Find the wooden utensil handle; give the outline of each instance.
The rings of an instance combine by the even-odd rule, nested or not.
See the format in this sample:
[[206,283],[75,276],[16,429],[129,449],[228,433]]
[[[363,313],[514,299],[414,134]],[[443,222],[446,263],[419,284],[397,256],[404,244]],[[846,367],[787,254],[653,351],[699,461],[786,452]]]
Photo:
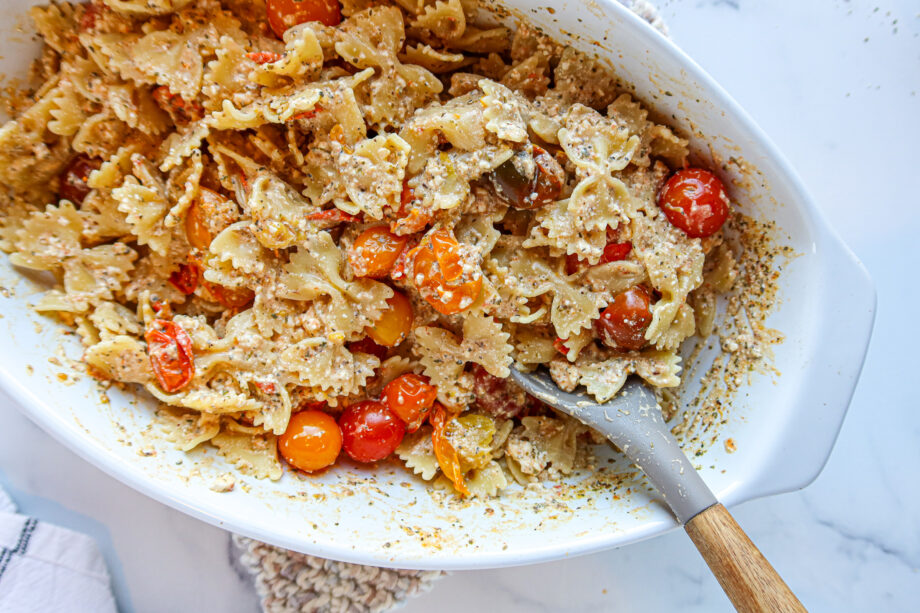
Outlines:
[[803,606],[771,565],[748,537],[722,504],[715,504],[696,515],[685,525],[685,529],[736,609],[742,613],[755,612],[807,612]]

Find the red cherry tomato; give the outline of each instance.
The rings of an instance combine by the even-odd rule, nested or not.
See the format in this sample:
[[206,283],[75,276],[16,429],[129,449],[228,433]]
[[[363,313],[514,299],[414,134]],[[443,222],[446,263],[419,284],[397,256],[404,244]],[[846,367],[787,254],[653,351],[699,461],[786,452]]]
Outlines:
[[374,462],[385,458],[392,454],[402,441],[406,428],[402,420],[381,402],[367,399],[350,406],[342,414],[339,421],[343,436],[343,445],[346,453],[353,459],[359,462]]
[[267,16],[270,27],[280,39],[286,30],[298,24],[313,21],[318,21],[328,26],[335,26],[341,22],[341,10],[338,0],[267,0]]
[[672,224],[693,238],[702,238],[710,236],[719,230],[729,215],[729,201],[722,183],[712,172],[697,168],[689,168],[675,172],[659,192],[658,204]]
[[169,278],[169,282],[184,294],[189,295],[194,293],[197,288],[199,283],[200,271],[196,265],[192,263],[181,265],[178,270],[172,273]]
[[300,470],[310,472],[320,470],[334,464],[341,450],[343,438],[340,428],[332,416],[320,410],[305,410],[292,415],[286,430],[278,439],[278,450],[287,463]]
[[388,348],[377,343],[372,339],[368,337],[366,337],[360,340],[348,343],[347,348],[352,352],[361,352],[376,356],[381,362],[386,358],[388,352]]
[[527,408],[529,398],[525,392],[507,379],[503,379],[492,375],[479,365],[474,365],[472,369],[473,377],[473,392],[476,398],[475,403],[485,412],[495,417],[507,419],[517,416]]
[[[611,242],[606,245],[602,255],[597,265],[605,264],[611,262],[623,260],[627,258],[632,249],[632,242]],[[580,259],[576,254],[569,254],[566,259],[566,273],[570,275],[577,272],[586,265],[585,261]]]
[[101,161],[82,154],[74,158],[65,168],[60,177],[59,197],[68,200],[79,206],[92,189],[88,185],[89,174],[101,167]]
[[613,348],[629,350],[637,350],[646,344],[645,332],[652,320],[652,315],[650,309],[651,297],[647,289],[642,286],[636,286],[617,295],[594,323],[595,330],[603,343]]
[[429,383],[429,379],[424,376],[411,373],[407,373],[398,377],[386,385],[382,392],[382,400],[390,410],[406,423],[409,432],[415,432],[425,420],[437,397],[437,388]]
[[348,252],[348,260],[357,277],[385,278],[395,264],[406,245],[410,240],[408,236],[398,236],[390,232],[387,226],[374,226],[363,231],[355,240]]
[[169,393],[178,391],[190,383],[194,375],[194,366],[192,344],[191,339],[182,327],[172,321],[161,319],[155,319],[150,324],[145,336],[148,346],[148,353],[152,369],[162,389]]

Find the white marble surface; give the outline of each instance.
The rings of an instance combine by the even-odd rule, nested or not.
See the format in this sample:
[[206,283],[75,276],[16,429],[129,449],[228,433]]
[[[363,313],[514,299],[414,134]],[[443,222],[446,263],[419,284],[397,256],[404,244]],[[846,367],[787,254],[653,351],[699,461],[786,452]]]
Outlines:
[[[748,503],[733,510],[738,520],[812,611],[911,611],[920,599],[920,492],[916,471],[920,463],[920,415],[910,382],[920,330],[914,317],[920,295],[908,267],[920,260],[920,198],[914,181],[917,174],[916,144],[920,142],[920,8],[914,0],[860,2],[836,0],[788,2],[738,0],[674,1],[660,3],[674,38],[733,94],[790,158],[838,231],[871,271],[879,292],[878,318],[867,364],[834,452],[821,476],[807,490]],[[77,458],[23,418],[7,398],[0,395],[0,473],[30,511],[85,529],[107,541],[124,611],[194,611],[257,612],[257,597],[229,563],[227,534],[141,496]],[[407,612],[440,611],[727,611],[730,606],[683,532],[675,532],[658,539],[583,558],[530,567],[454,574],[403,609]]]

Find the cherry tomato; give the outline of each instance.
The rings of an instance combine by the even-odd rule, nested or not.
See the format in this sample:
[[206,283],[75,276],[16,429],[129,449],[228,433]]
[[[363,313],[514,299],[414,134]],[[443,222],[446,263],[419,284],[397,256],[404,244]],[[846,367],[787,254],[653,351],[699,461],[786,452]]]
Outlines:
[[[632,242],[626,242],[620,243],[616,242],[611,242],[606,245],[602,255],[597,265],[623,260],[627,258],[632,249]],[[586,265],[585,261],[580,259],[576,254],[569,254],[566,259],[566,273],[570,275],[577,272]]]
[[423,231],[432,221],[433,217],[431,213],[421,208],[421,203],[416,199],[413,188],[410,188],[407,177],[403,182],[403,189],[401,195],[401,202],[397,220],[391,222],[390,227],[391,232],[400,236],[412,234]]
[[702,238],[710,236],[719,230],[729,215],[729,201],[722,183],[714,174],[706,170],[697,168],[689,168],[675,172],[668,180],[659,193],[658,204],[672,224],[693,238]]
[[390,232],[386,226],[374,226],[363,231],[355,240],[348,252],[348,259],[357,277],[381,278],[386,277],[396,262],[409,240],[408,236],[398,236]]
[[255,296],[253,291],[248,288],[243,287],[237,288],[230,288],[201,279],[202,284],[210,295],[209,298],[225,307],[229,309],[240,309],[247,306],[253,301]]
[[441,404],[436,402],[429,420],[433,427],[432,438],[434,452],[439,465],[445,476],[453,483],[455,488],[464,496],[469,496],[470,492],[465,483],[465,476],[460,464],[459,454],[451,444],[447,436],[448,425],[455,415],[448,412]]
[[548,152],[534,144],[530,151],[522,151],[496,168],[490,176],[497,193],[512,206],[519,209],[534,209],[556,200],[561,193],[565,175],[563,168]]
[[476,398],[476,404],[485,412],[496,417],[508,419],[518,416],[529,406],[529,396],[520,388],[507,379],[496,377],[490,374],[479,365],[474,365],[472,369],[473,379],[473,392]]
[[194,361],[191,339],[183,328],[172,321],[163,319],[155,319],[150,324],[145,336],[148,346],[147,350],[152,368],[161,388],[168,393],[176,392],[190,383],[194,375]]
[[197,198],[186,213],[185,224],[186,236],[191,245],[203,251],[207,251],[214,236],[239,219],[239,212],[236,204],[228,198],[205,187],[201,187]]
[[360,217],[355,215],[349,214],[336,208],[333,208],[314,212],[307,215],[306,218],[311,221],[327,221],[335,223],[349,222],[351,223],[360,221]]
[[198,287],[200,275],[200,270],[197,265],[190,263],[179,266],[178,270],[170,275],[169,282],[182,292],[187,295],[193,294]]
[[369,337],[366,337],[360,340],[349,343],[347,346],[350,352],[361,352],[376,356],[381,362],[386,358],[388,351],[387,347],[382,346]]
[[365,333],[376,343],[385,347],[393,347],[399,345],[408,335],[412,327],[414,316],[411,302],[405,294],[397,290],[393,290],[394,294],[387,302],[390,308],[382,314],[381,318],[376,321],[373,326],[366,328]]
[[65,168],[60,176],[60,183],[59,194],[60,198],[68,200],[79,206],[92,189],[88,186],[89,174],[101,167],[101,161],[80,153]]
[[286,30],[298,24],[317,20],[327,26],[337,26],[341,21],[341,12],[338,0],[267,0],[267,16],[270,27],[280,39]]
[[340,428],[332,416],[320,410],[304,410],[292,415],[286,430],[277,440],[278,450],[287,463],[300,470],[307,472],[318,471],[334,464],[342,448],[343,437]]
[[185,122],[200,119],[204,116],[204,108],[196,101],[188,101],[178,94],[174,94],[165,86],[158,86],[152,91],[152,96],[159,106],[168,113],[170,114],[174,121],[181,121]]
[[281,59],[281,55],[277,53],[269,51],[260,51],[256,52],[250,52],[246,54],[247,58],[258,64],[274,63]]
[[384,387],[381,398],[388,408],[405,422],[409,432],[414,432],[419,428],[426,418],[437,397],[437,388],[429,383],[428,377],[411,373],[407,373],[399,376]]
[[634,286],[616,296],[594,323],[595,330],[604,344],[614,348],[630,350],[637,350],[646,344],[645,332],[652,320],[652,315],[650,309],[651,296],[648,290],[642,286]]
[[448,230],[441,228],[428,233],[409,256],[412,262],[410,279],[423,298],[439,312],[446,315],[458,313],[470,307],[479,295],[482,284],[482,274],[478,265],[467,261],[471,256],[462,251],[459,243]]
[[402,441],[406,428],[402,420],[381,402],[372,400],[365,400],[350,406],[340,415],[339,422],[343,436],[343,445],[346,453],[353,459],[359,462],[374,462],[385,458],[392,454]]

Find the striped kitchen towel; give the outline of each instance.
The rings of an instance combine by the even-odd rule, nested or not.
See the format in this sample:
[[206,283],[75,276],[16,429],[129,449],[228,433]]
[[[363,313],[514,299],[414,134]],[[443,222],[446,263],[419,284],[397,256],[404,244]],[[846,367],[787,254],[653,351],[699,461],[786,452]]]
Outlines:
[[17,513],[15,506],[5,492],[0,488],[0,613],[53,612],[84,613],[115,613],[116,606],[104,560],[94,540],[83,534],[41,522]]

